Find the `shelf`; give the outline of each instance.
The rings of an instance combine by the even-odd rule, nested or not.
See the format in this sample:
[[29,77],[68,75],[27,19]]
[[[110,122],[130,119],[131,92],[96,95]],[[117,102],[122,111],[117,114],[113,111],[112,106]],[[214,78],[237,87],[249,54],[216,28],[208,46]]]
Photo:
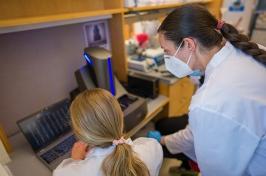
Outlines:
[[52,15],[33,17],[18,18],[12,19],[0,20],[0,34],[3,33],[13,32],[20,31],[35,29],[47,27],[57,26],[67,24],[71,24],[83,22],[87,21],[92,18],[97,17],[112,15],[113,14],[124,13],[125,10],[122,8],[117,8],[119,9],[101,10],[89,11],[85,12],[71,13],[58,14]]
[[128,74],[134,74],[132,75],[136,74],[138,75],[147,76],[159,79],[162,82],[166,84],[169,84],[170,85],[175,83],[181,79],[175,78],[177,77],[171,76],[169,75],[165,76],[161,73],[156,71],[145,72],[132,69],[128,68]]
[[[97,10],[81,12],[71,13],[67,13],[48,15],[42,16],[24,17],[20,18],[2,19],[0,21],[0,34],[13,32],[29,30],[57,26],[68,24],[72,24],[84,22],[88,21],[92,18],[102,19],[100,18],[103,16],[110,15],[114,14],[123,13],[143,11],[157,10],[161,9],[174,8],[181,5],[187,3],[176,3],[172,4],[169,4],[155,5],[139,7],[129,8],[120,8],[104,10]],[[213,0],[199,0],[193,2],[198,3],[202,3],[204,4],[212,2]]]
[[142,121],[132,129],[126,134],[127,137],[131,137],[135,134],[149,122],[157,115],[161,112],[166,104],[169,103],[169,98],[163,95],[159,95],[158,97],[149,101],[148,102],[148,111],[146,115]]
[[[157,10],[170,8],[174,8],[181,5],[186,4],[188,3],[185,2],[182,2],[178,3],[165,4],[157,5],[144,6],[138,7],[130,7],[126,9],[129,9],[125,12],[133,12],[144,11]],[[211,2],[214,0],[200,0],[191,2],[192,3],[197,3],[206,4]]]

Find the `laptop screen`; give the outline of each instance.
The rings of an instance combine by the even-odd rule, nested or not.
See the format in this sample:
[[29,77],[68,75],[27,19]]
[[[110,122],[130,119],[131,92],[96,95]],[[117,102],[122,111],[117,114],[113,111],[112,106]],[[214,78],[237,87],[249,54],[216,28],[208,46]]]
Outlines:
[[70,123],[70,118],[68,110],[69,108],[70,102],[67,98],[50,106],[38,112],[23,119],[18,121],[17,123],[20,129],[30,144],[34,151],[37,151],[43,148],[48,145],[52,142],[57,139],[62,135],[65,134],[71,130]]

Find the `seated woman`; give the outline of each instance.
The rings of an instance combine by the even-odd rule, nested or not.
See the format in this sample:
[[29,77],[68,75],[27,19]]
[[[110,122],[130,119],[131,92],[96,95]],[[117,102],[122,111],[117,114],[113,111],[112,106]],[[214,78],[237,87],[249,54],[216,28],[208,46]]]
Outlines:
[[74,132],[80,141],[74,144],[72,151],[72,158],[66,159],[53,171],[53,176],[83,176],[87,175],[94,176],[117,176],[121,175],[126,176],[154,176],[159,174],[163,156],[161,145],[156,140],[149,138],[139,138],[133,141],[129,138],[124,140],[125,134],[123,133],[124,121],[123,113],[117,100],[108,91],[101,89],[94,89],[92,90],[88,90],[78,95],[72,103],[70,109],[70,113]]

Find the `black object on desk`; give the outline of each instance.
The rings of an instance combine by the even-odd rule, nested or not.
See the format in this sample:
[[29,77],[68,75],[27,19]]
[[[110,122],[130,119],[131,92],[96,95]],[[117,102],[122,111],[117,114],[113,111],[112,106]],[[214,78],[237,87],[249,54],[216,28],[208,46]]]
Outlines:
[[129,92],[146,98],[155,98],[158,96],[159,92],[159,79],[147,76],[140,75],[136,74],[129,74],[128,77],[128,88]]

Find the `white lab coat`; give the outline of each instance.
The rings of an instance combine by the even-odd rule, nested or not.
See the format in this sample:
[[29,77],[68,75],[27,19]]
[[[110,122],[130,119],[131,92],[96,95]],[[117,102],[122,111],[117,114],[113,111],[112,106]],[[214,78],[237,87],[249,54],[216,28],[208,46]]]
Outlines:
[[185,130],[166,136],[165,140],[166,146],[171,153],[178,153],[182,152],[197,162],[203,176],[266,176],[266,81],[266,67],[256,61],[251,57],[247,55],[227,42],[225,46],[217,53],[214,56],[208,64],[205,71],[205,80],[203,85],[197,91],[193,98],[189,110],[189,124]]
[[[70,158],[65,160],[54,170],[53,175],[54,176],[102,176],[103,174],[101,168],[102,163],[105,158],[114,150],[114,146],[111,146],[107,148],[95,148],[90,150],[84,160],[77,161]],[[163,158],[163,154],[161,145],[154,139],[148,138],[139,138],[133,141],[129,140],[129,141],[135,153],[146,165],[149,171],[151,176],[157,176],[159,173]]]

